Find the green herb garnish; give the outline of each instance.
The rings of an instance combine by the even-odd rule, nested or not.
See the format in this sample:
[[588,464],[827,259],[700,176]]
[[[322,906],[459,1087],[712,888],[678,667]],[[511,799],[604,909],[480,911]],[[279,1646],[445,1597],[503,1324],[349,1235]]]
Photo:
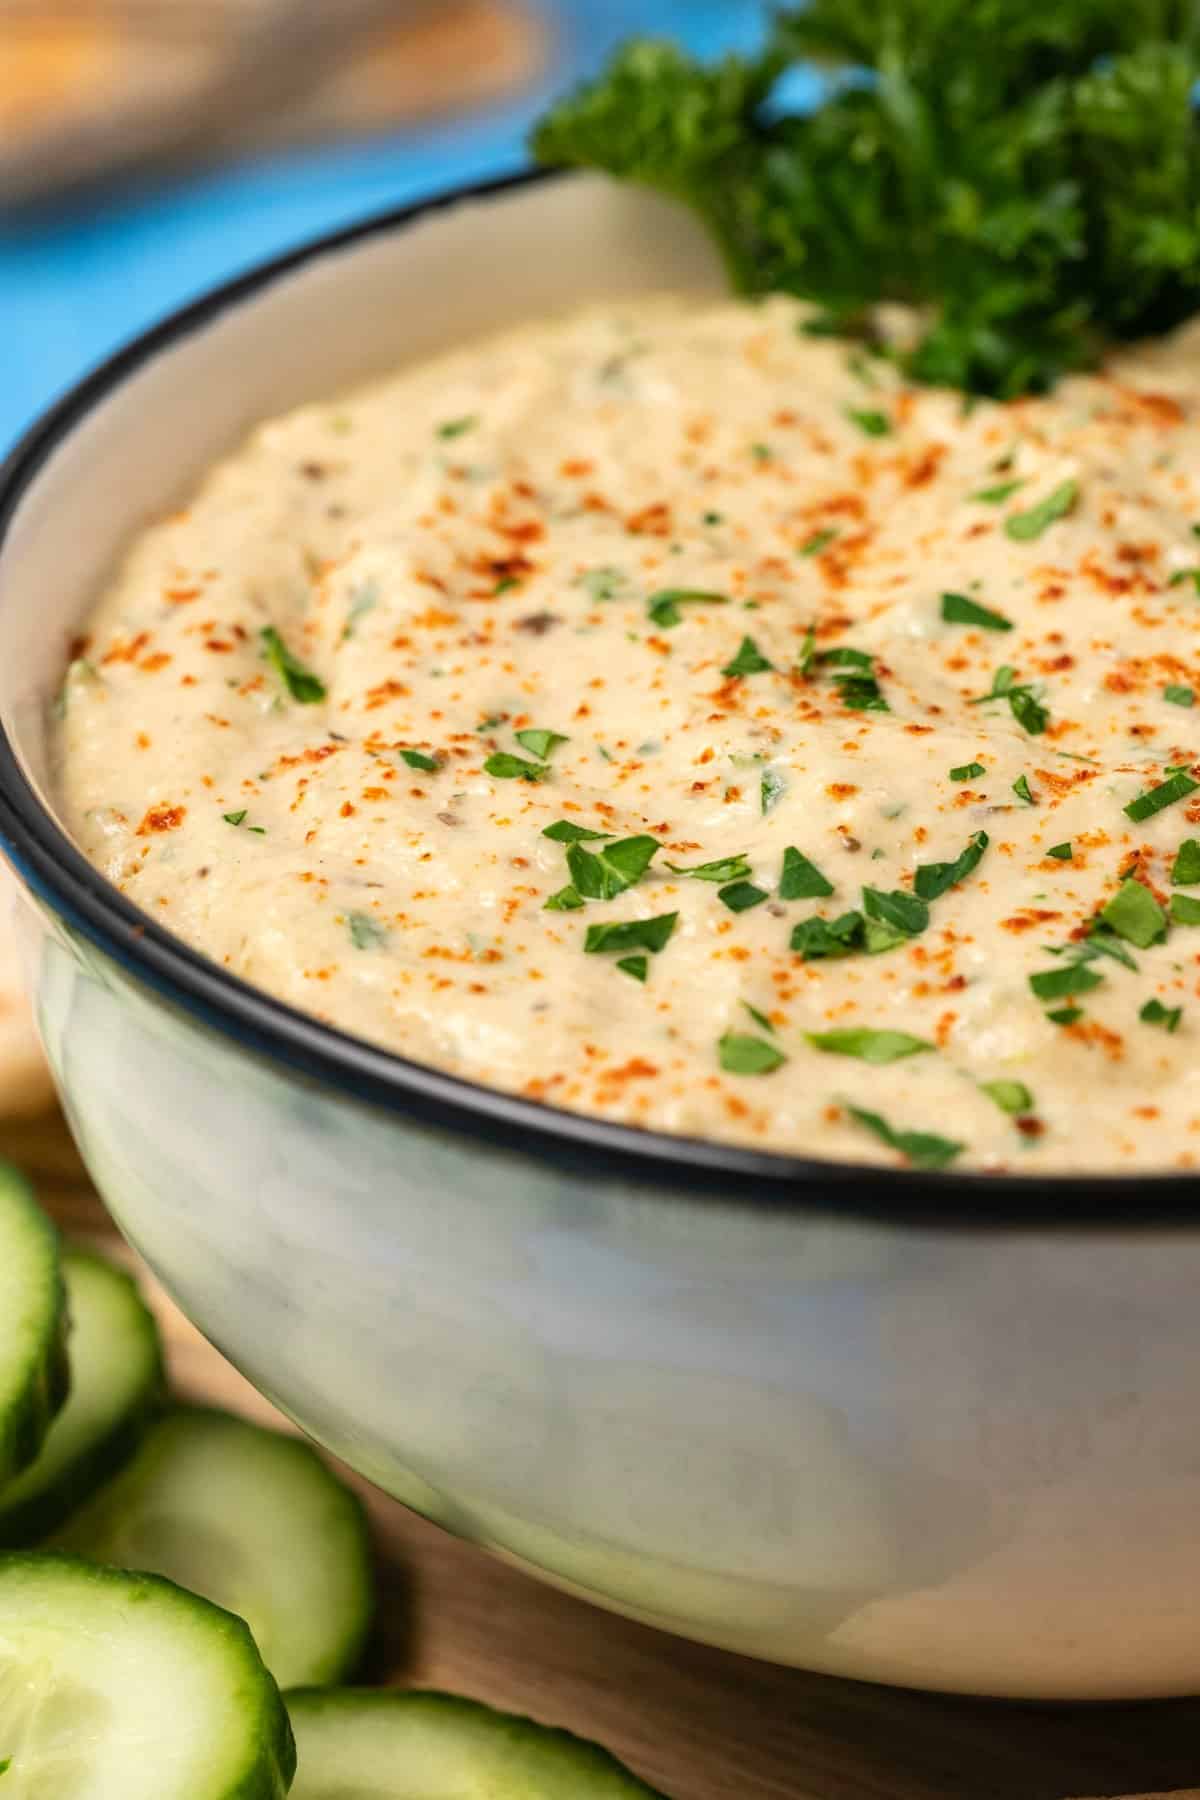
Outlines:
[[769,898],[766,892],[749,881],[739,880],[728,884],[720,888],[718,897],[729,910],[738,913],[754,908]]
[[1042,1001],[1055,1000],[1090,991],[1103,983],[1104,976],[1081,961],[1055,970],[1040,972],[1029,976],[1029,985],[1035,996]]
[[972,835],[964,850],[954,862],[917,866],[914,878],[915,893],[923,902],[936,899],[966,878],[977,867],[989,845],[987,832],[979,831]]
[[947,1166],[963,1152],[965,1145],[930,1133],[894,1130],[880,1114],[851,1105],[845,1105],[848,1115],[886,1145],[895,1150],[917,1167],[939,1169]]
[[832,543],[838,535],[838,528],[823,528],[812,533],[799,547],[799,554],[806,557],[813,557],[818,555]]
[[745,636],[742,640],[736,655],[720,672],[727,677],[742,677],[757,673],[771,670],[773,666],[769,660],[764,657],[751,637]]
[[1169,912],[1171,920],[1175,923],[1186,926],[1200,925],[1200,899],[1178,893],[1171,895]]
[[966,780],[977,779],[987,774],[986,768],[980,763],[975,761],[968,764],[958,766],[950,769],[949,776],[952,781],[960,782]]
[[689,868],[667,863],[666,867],[674,874],[697,880],[720,883],[733,881],[749,877],[751,873],[749,862],[745,853],[736,853],[729,856]]
[[1193,707],[1195,700],[1195,692],[1190,686],[1170,684],[1163,688],[1162,697],[1166,702],[1186,708]]
[[723,1072],[738,1075],[762,1075],[771,1073],[787,1061],[787,1057],[774,1045],[751,1034],[725,1032],[718,1042],[719,1065]]
[[439,424],[436,429],[436,435],[443,440],[451,440],[463,435],[478,425],[479,421],[479,415],[465,415]]
[[603,841],[613,837],[613,833],[603,833],[579,826],[567,820],[560,820],[545,828],[541,835],[554,841],[568,844],[583,841]]
[[862,912],[851,911],[830,922],[817,916],[798,923],[793,929],[790,940],[790,949],[810,961],[841,958],[859,952],[864,946],[865,921]]
[[549,765],[543,762],[533,762],[507,752],[495,752],[488,756],[483,766],[486,773],[497,779],[521,779],[532,782],[544,781],[551,773]]
[[356,911],[347,915],[347,923],[352,943],[355,948],[361,950],[380,948],[386,943],[388,936],[387,928],[369,914]]
[[906,937],[918,935],[928,929],[929,911],[924,899],[901,890],[886,892],[864,886],[862,890],[863,911],[867,919],[883,923]]
[[597,852],[588,851],[578,842],[571,843],[566,854],[567,865],[574,888],[586,900],[610,900],[638,882],[661,847],[656,839],[647,835],[639,835],[611,843]]
[[1041,501],[1026,511],[1012,514],[1006,519],[1004,529],[1010,539],[1021,542],[1034,540],[1039,537],[1050,525],[1068,515],[1076,506],[1079,496],[1079,483],[1073,479],[1062,483]]
[[727,596],[713,592],[676,588],[660,590],[647,598],[647,611],[649,619],[660,628],[672,628],[682,623],[683,616],[680,608],[684,606],[701,605],[723,605],[729,603]]
[[970,497],[976,501],[991,505],[999,505],[1009,498],[1024,485],[1024,480],[1019,478],[1010,480],[979,490]]
[[544,904],[544,910],[563,911],[572,911],[580,909],[586,904],[584,899],[573,885],[567,885],[550,896]]
[[982,606],[963,594],[947,592],[941,596],[941,616],[944,622],[974,626],[993,631],[1004,632],[1013,629],[1012,622],[1000,614]]
[[[641,40],[624,47],[601,76],[558,104],[535,132],[534,151],[543,162],[591,167],[661,190],[695,209],[712,232],[739,289],[800,294],[824,310],[807,327],[853,333],[881,300],[914,306],[920,328],[896,356],[909,377],[1005,396],[1050,387],[1063,372],[1097,362],[1108,339],[1166,330],[1194,312],[1200,251],[1200,170],[1195,149],[1195,46],[1186,9],[1093,3],[988,5],[812,0],[779,13],[761,51],[707,65],[668,43]],[[814,60],[825,74],[821,103],[811,110],[766,106],[782,74]]]
[[760,805],[762,814],[765,815],[772,811],[787,788],[787,781],[785,776],[777,771],[769,769],[762,774],[760,786]]
[[594,603],[604,603],[612,601],[618,597],[626,585],[626,577],[623,571],[610,565],[585,571],[575,579],[574,585],[582,587]]
[[909,1034],[886,1029],[847,1028],[818,1033],[806,1033],[807,1042],[822,1052],[853,1057],[870,1064],[882,1066],[916,1054],[934,1050],[936,1045]]
[[1063,842],[1047,849],[1046,856],[1056,860],[1066,861],[1073,859],[1073,845],[1069,842]]
[[678,912],[672,912],[647,919],[592,925],[588,927],[584,947],[588,954],[645,950],[653,954],[661,951],[673,933],[678,919]]
[[773,1035],[775,1034],[775,1027],[767,1016],[748,1002],[742,1001],[742,1005],[749,1015],[759,1026]]
[[1029,735],[1040,735],[1045,731],[1049,717],[1048,712],[1037,700],[1030,685],[1015,683],[1015,669],[1005,664],[995,672],[991,691],[972,699],[971,704],[978,705],[1002,699],[1007,701],[1014,718]]
[[401,749],[400,756],[409,767],[427,772],[437,772],[440,767],[440,763],[436,757],[414,749]]
[[784,849],[783,864],[778,889],[779,899],[787,901],[812,898],[824,898],[833,895],[834,887],[812,862],[794,847],[789,846]]
[[1167,1032],[1172,1034],[1177,1030],[1182,1018],[1182,1007],[1169,1008],[1156,998],[1152,998],[1140,1009],[1139,1018],[1145,1023],[1163,1027]]
[[881,437],[891,434],[892,426],[890,418],[883,412],[877,410],[846,408],[846,417],[868,436]]
[[839,699],[850,710],[889,712],[890,709],[874,674],[874,658],[871,654],[849,647],[836,647],[816,654],[815,662],[834,671],[832,678],[839,691]]
[[616,966],[619,970],[637,981],[644,983],[647,978],[649,964],[647,956],[643,954],[619,959]]
[[1049,1021],[1062,1026],[1067,1026],[1075,1023],[1084,1016],[1082,1009],[1076,1006],[1070,1005],[1063,1008],[1048,1011],[1046,1017]]
[[1200,786],[1185,770],[1177,770],[1163,782],[1138,796],[1123,808],[1124,813],[1132,822],[1142,822],[1167,807],[1185,798]]
[[1192,885],[1200,883],[1200,840],[1188,839],[1181,844],[1175,858],[1171,874],[1172,885]]
[[1131,877],[1124,880],[1118,891],[1101,910],[1100,919],[1107,928],[1123,939],[1144,950],[1167,936],[1167,915],[1154,896],[1141,882]]
[[268,661],[281,677],[293,699],[302,704],[316,703],[325,699],[327,690],[323,682],[294,657],[275,628],[267,626],[259,633]]
[[1177,571],[1170,576],[1168,583],[1168,587],[1175,587],[1189,581],[1193,584],[1197,594],[1200,594],[1200,568],[1191,568]]
[[1036,798],[1031,789],[1026,774],[1021,774],[1012,785],[1012,790],[1021,800],[1030,805],[1036,805]]
[[1031,1113],[1034,1105],[1034,1099],[1029,1089],[1020,1082],[1004,1079],[981,1083],[981,1090],[1004,1112],[1013,1116]]
[[235,827],[242,825],[247,816],[248,809],[242,809],[234,812],[224,813],[222,817],[224,821]]
[[532,728],[518,731],[514,735],[518,743],[540,761],[544,761],[558,746],[568,741],[566,736],[547,729]]

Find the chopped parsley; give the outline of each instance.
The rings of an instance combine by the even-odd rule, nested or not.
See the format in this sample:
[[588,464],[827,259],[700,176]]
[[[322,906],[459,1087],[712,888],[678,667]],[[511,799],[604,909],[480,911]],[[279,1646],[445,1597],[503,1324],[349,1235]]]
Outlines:
[[1182,1019],[1182,1007],[1169,1008],[1156,998],[1151,998],[1140,1010],[1139,1017],[1144,1023],[1162,1027],[1171,1035],[1177,1030]]
[[683,618],[680,607],[699,605],[724,605],[730,603],[726,595],[709,591],[678,588],[661,589],[647,598],[646,606],[649,619],[658,627],[666,629],[681,625]]
[[586,904],[583,898],[573,885],[567,885],[550,896],[544,904],[544,910],[563,911],[572,911],[580,909]]
[[567,820],[559,820],[544,829],[541,835],[547,839],[568,844],[583,841],[602,841],[613,838],[613,833],[603,833],[579,826]]
[[720,671],[727,677],[742,677],[761,672],[773,670],[773,664],[764,657],[751,637],[745,635],[734,658]]
[[981,1090],[1005,1113],[1014,1116],[1031,1113],[1034,1105],[1034,1099],[1029,1089],[1018,1081],[1001,1079],[981,1084]]
[[1195,700],[1195,692],[1191,687],[1184,685],[1168,684],[1163,690],[1162,698],[1169,703],[1186,708],[1193,707]]
[[587,851],[579,842],[571,843],[566,854],[567,866],[575,889],[584,900],[608,900],[627,890],[641,879],[661,846],[656,839],[647,835],[639,835],[611,843],[597,852]]
[[819,1033],[805,1033],[808,1043],[819,1051],[856,1058],[870,1064],[882,1066],[913,1055],[933,1050],[937,1047],[930,1042],[905,1033],[886,1029],[846,1028]]
[[790,949],[810,961],[840,958],[856,953],[864,947],[865,923],[862,912],[851,911],[830,922],[818,916],[801,921],[793,929],[790,940]]
[[551,772],[548,763],[530,761],[507,752],[495,752],[488,756],[483,766],[486,773],[497,779],[521,779],[531,782],[539,782],[547,779]]
[[667,863],[667,867],[673,874],[697,880],[720,883],[733,881],[749,877],[752,872],[745,852],[740,852],[729,856],[689,868]]
[[1170,907],[1170,916],[1172,921],[1184,926],[1200,925],[1200,899],[1176,893],[1171,896]]
[[789,1060],[777,1046],[751,1034],[725,1032],[718,1042],[719,1065],[723,1072],[738,1075],[764,1075],[773,1072]]
[[760,786],[760,807],[763,815],[770,813],[778,802],[787,788],[787,781],[783,773],[768,768],[762,775]]
[[1123,939],[1144,950],[1167,936],[1167,915],[1150,890],[1135,878],[1129,876],[1100,912],[1100,919],[1107,928]]
[[944,622],[980,627],[987,630],[1003,632],[1013,629],[1012,622],[1002,615],[981,605],[961,593],[947,592],[941,595],[941,616]]
[[441,766],[437,757],[414,749],[400,749],[400,756],[409,767],[426,772],[437,772]]
[[1010,539],[1020,542],[1030,541],[1040,537],[1049,526],[1071,513],[1078,502],[1080,490],[1078,482],[1072,479],[1063,482],[1041,501],[1026,511],[1011,514],[1005,521],[1005,532]]
[[984,766],[977,761],[951,768],[948,774],[951,780],[957,782],[983,777],[987,772]]
[[465,434],[477,426],[479,422],[479,415],[473,414],[459,417],[439,424],[436,429],[436,434],[440,440],[452,440]]
[[762,1028],[773,1035],[775,1034],[775,1027],[767,1016],[748,1002],[743,1001],[742,1005],[751,1018]]
[[963,851],[954,862],[917,866],[914,878],[915,893],[923,901],[935,900],[966,878],[977,867],[989,845],[987,832],[979,831],[972,835]]
[[673,934],[678,918],[677,911],[646,919],[590,925],[587,929],[584,948],[587,954],[644,950],[653,954],[662,950]]
[[1007,701],[1015,720],[1029,735],[1040,735],[1045,731],[1049,717],[1048,712],[1037,700],[1030,685],[1015,683],[1015,669],[1006,664],[996,671],[990,692],[972,699],[971,704],[978,705],[1002,699]]
[[1046,852],[1047,857],[1062,861],[1073,860],[1073,848],[1072,843],[1067,841],[1048,848]]
[[347,924],[353,946],[359,950],[366,950],[380,948],[388,941],[388,931],[384,925],[369,914],[356,911],[347,915]]
[[1132,822],[1142,822],[1167,807],[1185,798],[1200,786],[1185,770],[1181,769],[1171,774],[1165,781],[1138,796],[1124,807],[1124,813]]
[[1036,798],[1031,789],[1026,775],[1022,773],[1012,785],[1012,790],[1021,800],[1030,805],[1036,805]]
[[906,937],[920,935],[929,925],[929,911],[924,898],[899,890],[887,892],[864,886],[862,890],[863,910],[868,920],[885,924]]
[[1081,1008],[1073,1005],[1068,1006],[1047,1012],[1046,1016],[1049,1021],[1062,1026],[1068,1026],[1075,1023],[1084,1016]]
[[647,978],[649,964],[647,956],[643,954],[620,958],[616,965],[619,970],[637,981],[644,983]]
[[965,1145],[930,1133],[895,1130],[880,1114],[847,1104],[846,1111],[853,1120],[889,1147],[901,1154],[914,1166],[931,1169],[945,1168],[963,1153]]
[[321,679],[298,661],[290,651],[275,627],[265,627],[260,634],[267,660],[281,677],[293,699],[302,704],[316,703],[325,699],[327,690]]
[[222,816],[224,821],[235,827],[242,825],[247,816],[248,809],[242,809],[234,812],[224,813]]
[[834,887],[813,863],[796,848],[789,846],[784,849],[782,870],[778,887],[778,898],[787,901],[812,898],[824,898],[833,895]]
[[1172,885],[1192,885],[1200,883],[1200,839],[1186,839],[1180,846],[1175,858],[1171,873]]
[[1023,478],[1016,478],[977,491],[971,496],[975,501],[991,505],[999,505],[1012,496],[1024,483]]
[[718,897],[727,908],[736,914],[756,907],[769,898],[766,892],[749,881],[738,880],[719,888]]
[[1190,569],[1176,571],[1169,579],[1168,586],[1176,587],[1190,580],[1199,595],[1200,593],[1200,568],[1188,568]]
[[815,662],[834,671],[832,678],[839,691],[839,699],[849,710],[864,711],[891,711],[874,674],[875,659],[871,654],[851,647],[836,647],[816,654]]
[[892,429],[892,424],[888,415],[878,410],[846,408],[846,417],[867,435],[878,438],[889,435]]
[[1029,986],[1038,1000],[1049,1001],[1061,999],[1090,991],[1102,984],[1104,977],[1102,973],[1093,970],[1081,961],[1053,970],[1036,973],[1029,976]]
[[798,553],[805,557],[813,557],[822,553],[838,536],[838,529],[831,527],[817,530],[810,535],[799,547]]
[[566,736],[547,729],[532,728],[518,731],[514,734],[517,742],[533,756],[542,761],[552,754],[555,748],[569,740]]
[[359,622],[378,605],[379,591],[377,582],[372,579],[364,582],[352,592],[342,635],[343,640],[348,640],[353,636]]

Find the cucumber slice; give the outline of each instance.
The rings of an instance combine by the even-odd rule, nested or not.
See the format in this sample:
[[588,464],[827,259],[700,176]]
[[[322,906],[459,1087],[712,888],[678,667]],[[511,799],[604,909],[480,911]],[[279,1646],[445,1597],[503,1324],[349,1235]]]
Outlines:
[[340,1483],[308,1444],[217,1411],[188,1409],[172,1412],[151,1427],[133,1461],[72,1518],[55,1540],[58,1546],[98,1561],[162,1574],[246,1619],[265,1660],[281,1686],[335,1682],[351,1668],[360,1655],[372,1610],[370,1553],[364,1514],[359,1499]]
[[71,1324],[69,1347],[72,1381],[68,1400],[54,1420],[36,1461],[0,1492],[0,1546],[12,1548],[46,1537],[105,1480],[130,1459],[163,1392],[162,1356],[156,1325],[132,1278],[100,1257],[74,1249],[63,1256],[62,1269]]
[[445,1693],[308,1689],[284,1694],[297,1742],[298,1772],[292,1800],[664,1800],[602,1749],[570,1734]]
[[282,1800],[296,1766],[294,1746],[282,1701],[243,1622],[165,1581],[48,1554],[0,1556],[0,1767],[4,1800]]
[[6,1482],[36,1458],[53,1417],[67,1395],[68,1377],[65,1345],[66,1315],[56,1233],[36,1203],[28,1183],[10,1164],[0,1162],[0,1484]]

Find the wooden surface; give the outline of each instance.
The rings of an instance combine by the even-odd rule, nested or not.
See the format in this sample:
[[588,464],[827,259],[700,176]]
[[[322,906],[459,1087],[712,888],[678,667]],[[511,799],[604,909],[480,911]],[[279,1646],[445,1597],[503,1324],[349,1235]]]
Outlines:
[[[1183,1789],[1200,1779],[1200,1700],[1152,1706],[1047,1708],[965,1701],[871,1687],[777,1669],[676,1640],[615,1618],[551,1591],[411,1515],[363,1483],[379,1552],[380,1617],[367,1674],[371,1679],[441,1686],[530,1714],[599,1739],[675,1800],[1050,1800]],[[31,1169],[45,1202],[69,1236],[96,1243],[132,1262],[88,1187],[66,1138],[52,1123],[0,1129],[0,1150]],[[270,1421],[271,1410],[148,1282],[165,1331],[175,1385],[184,1396],[212,1401]],[[1200,1600],[1197,1596],[1197,1669],[1200,1688]]]

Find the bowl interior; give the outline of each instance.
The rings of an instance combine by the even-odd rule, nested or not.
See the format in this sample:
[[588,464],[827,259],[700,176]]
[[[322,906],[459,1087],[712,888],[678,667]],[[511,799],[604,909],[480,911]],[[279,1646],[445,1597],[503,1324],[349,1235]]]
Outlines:
[[106,366],[44,423],[39,464],[13,500],[0,559],[0,718],[25,772],[50,810],[46,722],[74,634],[131,539],[152,520],[183,500],[205,470],[261,420],[477,334],[578,304],[665,289],[719,292],[723,284],[718,258],[684,209],[598,177],[576,176],[526,181],[368,225],[201,301]]

